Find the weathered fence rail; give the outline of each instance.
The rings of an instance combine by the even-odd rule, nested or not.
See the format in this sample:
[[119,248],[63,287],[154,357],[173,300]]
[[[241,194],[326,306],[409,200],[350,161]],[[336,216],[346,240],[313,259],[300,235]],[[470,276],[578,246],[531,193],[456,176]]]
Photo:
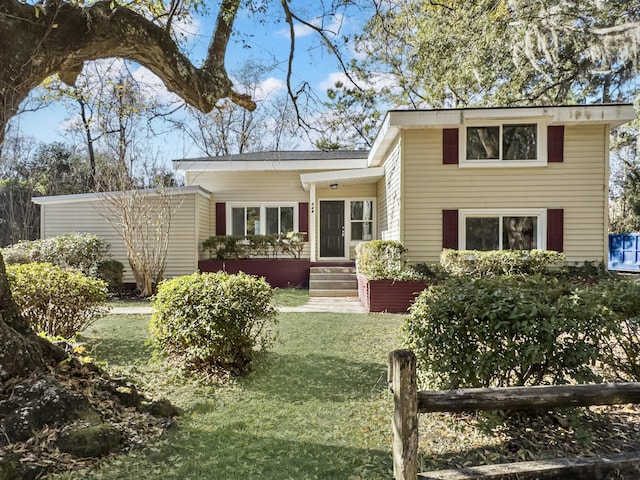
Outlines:
[[595,385],[572,385],[471,389],[463,389],[437,392],[417,391],[416,358],[412,351],[396,350],[389,354],[389,384],[394,397],[393,432],[393,456],[394,476],[395,480],[460,479],[510,479],[575,478],[596,479],[605,478],[609,472],[619,471],[635,472],[633,478],[640,478],[640,451],[606,458],[563,459],[468,468],[463,471],[444,471],[431,474],[418,474],[418,414],[433,412],[459,412],[485,410],[541,409],[563,407],[640,403],[640,383],[614,383]]

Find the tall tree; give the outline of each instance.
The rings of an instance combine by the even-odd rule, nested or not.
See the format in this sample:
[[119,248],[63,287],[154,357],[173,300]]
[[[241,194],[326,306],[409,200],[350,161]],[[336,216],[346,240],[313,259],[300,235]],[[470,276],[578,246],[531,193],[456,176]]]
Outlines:
[[[177,12],[183,12],[199,4],[198,0],[177,0],[169,2],[134,0],[130,2],[106,0],[79,2],[75,0],[46,0],[37,3],[25,0],[1,0],[0,5],[0,38],[5,48],[0,50],[0,145],[4,140],[7,124],[31,91],[56,72],[65,83],[73,85],[85,61],[103,58],[120,57],[135,61],[145,66],[161,78],[169,90],[177,94],[192,106],[204,112],[210,111],[221,98],[228,98],[236,104],[250,110],[256,107],[250,96],[234,89],[225,68],[226,50],[242,0],[220,0],[215,26],[205,60],[200,67],[195,66],[180,50],[172,31]],[[50,398],[71,400],[67,405],[59,404],[55,414],[64,414],[73,405],[78,405],[78,395],[63,395],[65,388],[43,373],[66,358],[66,354],[34,334],[26,324],[12,298],[3,260],[0,254],[0,382],[26,377],[38,379]],[[47,416],[39,412],[30,417],[29,432],[47,423]],[[289,3],[282,2],[283,13],[292,33],[294,20]],[[270,2],[245,2],[248,7],[256,10]],[[38,404],[36,400],[42,396],[41,390],[33,390],[34,409]],[[350,3],[336,0],[332,8],[341,8]],[[6,443],[8,432],[3,428],[0,445]],[[24,423],[24,411],[20,409],[20,421]]]
[[[111,1],[84,2],[53,0],[32,4],[17,0],[3,0],[0,4],[0,38],[5,47],[0,51],[0,144],[4,139],[7,122],[16,112],[31,90],[56,72],[67,84],[73,84],[82,68],[83,61],[117,56],[134,60],[146,66],[160,77],[169,88],[197,108],[207,112],[222,98],[227,97],[246,108],[253,109],[255,105],[248,95],[238,93],[233,88],[224,66],[225,52],[241,0],[222,0],[207,57],[201,67],[196,67],[179,49],[170,32],[172,13],[164,8],[165,2],[147,2],[161,10],[153,14],[135,11],[143,2],[129,2],[124,5]],[[77,399],[66,404],[59,403],[54,410],[60,419],[70,417],[74,405],[79,406],[78,394],[64,394],[66,388],[44,373],[64,359],[66,354],[38,337],[23,320],[11,294],[3,260],[0,255],[0,383],[10,379],[31,378],[30,382],[36,381],[61,403],[63,399]],[[32,414],[28,418],[30,432],[49,422],[46,414],[39,410],[37,401],[42,391],[33,390],[32,404]],[[5,444],[9,434],[3,426],[4,435],[0,440],[0,445]],[[183,6],[192,2],[173,2]],[[24,410],[19,418],[26,419]]]
[[195,127],[188,121],[184,123],[183,127],[196,146],[208,156],[217,156],[262,151],[275,151],[291,147],[292,141],[298,128],[295,112],[290,100],[286,95],[285,84],[270,77],[266,77],[271,69],[254,61],[248,61],[232,74],[239,88],[244,92],[251,95],[258,105],[253,112],[238,106],[228,99],[222,99],[210,113],[203,113],[193,109],[190,110],[191,116],[195,121]]
[[376,12],[356,40],[358,49],[363,59],[359,64],[360,74],[367,78],[383,75],[393,86],[388,100],[395,104],[401,103],[417,107],[447,107],[481,105],[550,104],[596,100],[606,102],[629,99],[630,80],[637,77],[640,30],[640,9],[635,0],[626,0],[617,2],[548,0],[521,2],[513,0],[447,0],[435,2],[428,0],[378,0]]

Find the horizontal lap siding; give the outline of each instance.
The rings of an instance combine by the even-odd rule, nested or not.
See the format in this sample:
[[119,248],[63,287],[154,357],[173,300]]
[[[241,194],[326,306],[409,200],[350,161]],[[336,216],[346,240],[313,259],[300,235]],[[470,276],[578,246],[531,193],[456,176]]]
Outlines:
[[[54,204],[44,205],[42,238],[47,238],[74,232],[83,233],[90,233],[103,238],[110,247],[109,252],[112,258],[122,262],[125,267],[124,282],[133,282],[134,280],[127,258],[126,248],[120,234],[111,226],[100,212],[105,210],[99,201],[90,202],[85,200],[71,203]],[[192,273],[197,269],[194,253],[196,246],[194,241],[195,237],[195,194],[190,194],[177,197],[172,201],[177,211],[172,215],[169,246],[165,274],[165,278]]]
[[[198,259],[204,259],[209,257],[203,250],[201,246],[202,242],[216,233],[213,230],[212,225],[215,226],[215,223],[211,223],[212,219],[211,210],[215,211],[215,207],[211,208],[211,199],[203,195],[199,195],[197,199],[198,239]],[[215,222],[215,218],[213,218],[213,222]],[[214,212],[213,217],[216,216]]]
[[188,178],[189,184],[196,184],[213,193],[216,202],[243,202],[247,201],[264,202],[309,202],[309,192],[304,192],[300,179],[300,172],[280,171],[269,171],[267,172],[200,172],[196,174],[190,173]]
[[316,192],[316,196],[318,200],[329,199],[351,199],[376,198],[376,184],[355,184],[353,185],[341,185],[336,189],[318,189]]
[[442,245],[442,209],[500,208],[564,208],[564,250],[569,261],[603,260],[606,217],[604,197],[607,185],[605,155],[607,128],[601,125],[590,126],[573,126],[565,128],[565,151],[564,162],[536,168],[460,168],[456,165],[442,165],[442,130],[409,130],[404,133],[404,217],[405,221],[404,242],[409,250],[410,261],[437,262]]
[[385,177],[377,183],[377,238],[382,238],[392,240],[401,240],[401,230],[400,226],[401,218],[401,166],[400,147],[401,143],[399,139],[391,150],[383,165],[385,170]]

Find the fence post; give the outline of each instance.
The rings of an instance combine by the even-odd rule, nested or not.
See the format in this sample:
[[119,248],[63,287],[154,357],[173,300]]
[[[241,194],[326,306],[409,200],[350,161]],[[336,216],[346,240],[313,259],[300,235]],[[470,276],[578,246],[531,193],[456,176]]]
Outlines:
[[395,480],[417,480],[418,470],[417,460],[418,442],[418,433],[416,367],[416,358],[412,351],[404,350],[394,350],[389,355],[389,376],[390,388],[393,393],[394,399],[393,430],[393,467]]

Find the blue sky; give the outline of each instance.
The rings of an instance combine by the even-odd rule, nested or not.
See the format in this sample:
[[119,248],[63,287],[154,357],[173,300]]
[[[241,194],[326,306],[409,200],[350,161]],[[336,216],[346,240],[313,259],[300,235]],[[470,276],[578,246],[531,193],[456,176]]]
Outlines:
[[[269,2],[269,10],[254,15],[246,10],[239,12],[234,28],[235,33],[229,45],[226,60],[228,72],[232,72],[250,58],[274,67],[264,78],[265,89],[274,94],[281,92],[285,87],[290,40],[288,28],[278,2]],[[323,99],[326,91],[341,76],[338,60],[323,46],[319,36],[306,26],[296,24],[296,54],[292,79],[294,89],[305,81]],[[39,142],[65,141],[70,138],[63,128],[72,114],[61,105],[53,105],[33,113],[24,113],[16,118],[16,124],[22,133],[33,137]],[[291,8],[302,17],[316,24],[323,22],[323,26],[342,35],[351,34],[359,30],[365,20],[362,14],[352,16],[351,12],[321,19],[318,15],[322,2],[295,1],[291,2]],[[215,18],[215,11],[205,16],[195,16],[191,22],[180,24],[176,27],[186,38],[184,50],[196,64],[200,63],[206,54]],[[188,140],[165,136],[154,140],[166,160],[199,154],[191,149]],[[350,52],[346,51],[346,59],[350,58]]]

